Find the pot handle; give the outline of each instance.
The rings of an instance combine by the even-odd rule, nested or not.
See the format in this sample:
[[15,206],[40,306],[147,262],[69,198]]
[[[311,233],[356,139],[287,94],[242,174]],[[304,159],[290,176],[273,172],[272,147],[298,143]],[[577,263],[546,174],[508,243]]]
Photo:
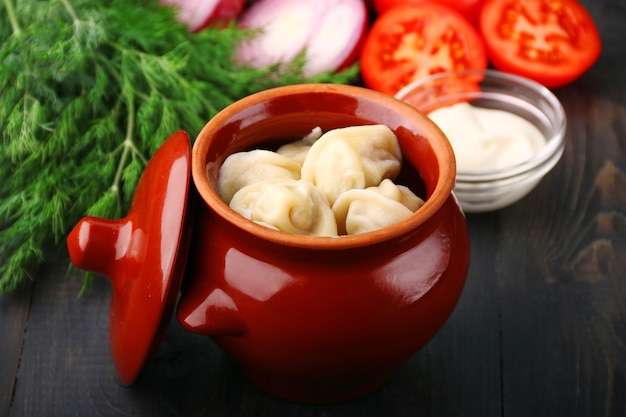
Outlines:
[[225,292],[221,289],[215,288],[203,299],[199,296],[190,292],[184,295],[179,303],[177,311],[177,316],[180,323],[184,328],[192,332],[208,336],[222,336],[226,335],[235,336],[241,336],[247,332],[247,327],[242,317],[240,312],[232,298]]

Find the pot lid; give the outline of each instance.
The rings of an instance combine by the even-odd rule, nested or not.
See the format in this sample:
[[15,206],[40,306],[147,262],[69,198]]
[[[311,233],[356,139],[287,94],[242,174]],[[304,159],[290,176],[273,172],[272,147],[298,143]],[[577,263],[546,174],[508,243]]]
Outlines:
[[71,261],[78,268],[106,276],[112,284],[109,331],[110,344],[113,360],[121,383],[128,385],[133,383],[143,366],[158,350],[173,311],[179,292],[189,250],[193,213],[186,213],[195,206],[189,200],[191,149],[189,138],[185,132],[179,131],[168,138],[148,163],[138,183],[129,213],[123,219],[115,220],[87,217],[81,219],[68,236],[67,243]]

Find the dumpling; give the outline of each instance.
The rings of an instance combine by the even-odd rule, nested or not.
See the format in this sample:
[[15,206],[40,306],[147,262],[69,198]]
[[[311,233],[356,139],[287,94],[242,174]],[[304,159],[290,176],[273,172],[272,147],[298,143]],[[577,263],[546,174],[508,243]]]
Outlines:
[[232,197],[238,190],[246,186],[263,180],[276,179],[292,179],[296,180],[300,178],[301,164],[291,159],[268,150],[257,149],[245,152],[239,152],[228,156],[220,168],[217,189],[220,198],[228,204],[229,204]]
[[285,232],[307,235],[324,236],[337,236],[337,228],[334,214],[324,195],[309,181],[282,179],[275,179],[258,182],[244,187],[235,193],[230,202],[230,207],[245,218],[266,226]]
[[370,190],[374,191],[384,196],[401,203],[412,211],[415,211],[423,205],[424,201],[407,187],[403,185],[398,185],[389,179],[385,179],[376,187],[370,187]]
[[312,146],[302,165],[301,178],[311,182],[320,189],[332,205],[341,193],[354,188],[361,189],[371,186],[376,186],[385,178],[394,179],[400,171],[402,157],[397,138],[391,129],[384,125],[365,125],[342,128],[331,130],[322,135]]
[[312,145],[322,135],[322,131],[320,127],[315,127],[312,131],[300,140],[286,144],[277,149],[277,153],[294,160],[302,165]]
[[284,145],[277,149],[276,153],[283,156],[293,160],[301,164],[303,163],[311,147],[311,145],[299,140],[299,141],[292,142]]
[[379,229],[395,223],[407,217],[424,204],[423,200],[406,187],[397,185],[387,178],[378,186],[361,189],[354,189],[346,191],[339,196],[332,207],[335,217],[339,234],[359,234]]

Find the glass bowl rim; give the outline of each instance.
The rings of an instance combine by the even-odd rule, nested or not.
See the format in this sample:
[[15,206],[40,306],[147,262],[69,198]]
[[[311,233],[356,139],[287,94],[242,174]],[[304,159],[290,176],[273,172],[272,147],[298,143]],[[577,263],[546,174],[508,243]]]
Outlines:
[[[453,76],[479,74],[483,75],[482,81],[496,80],[500,82],[521,87],[544,99],[556,117],[551,117],[534,103],[528,103],[544,115],[554,129],[554,133],[551,137],[547,137],[545,146],[529,159],[510,166],[495,169],[466,171],[457,169],[457,182],[478,183],[497,181],[518,176],[532,171],[546,163],[551,163],[555,154],[563,153],[564,139],[567,122],[566,114],[562,104],[552,91],[536,81],[520,76],[492,69],[467,69],[465,70],[440,72],[414,81],[401,89],[395,94],[395,98],[403,101],[416,89],[431,82]],[[513,94],[508,94],[517,98]]]

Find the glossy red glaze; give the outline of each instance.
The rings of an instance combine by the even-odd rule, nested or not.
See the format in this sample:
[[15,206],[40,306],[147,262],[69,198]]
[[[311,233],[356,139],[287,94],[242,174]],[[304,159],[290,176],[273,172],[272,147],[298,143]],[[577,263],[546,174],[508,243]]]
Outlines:
[[138,184],[131,208],[127,216],[118,220],[109,220],[92,217],[83,218],[73,229],[66,240],[72,263],[78,268],[98,273],[109,278],[113,287],[110,304],[110,342],[113,359],[121,383],[128,385],[134,381],[145,363],[157,350],[176,303],[187,258],[193,214],[185,216],[189,195],[191,148],[187,134],[181,131],[172,135],[156,153],[146,168]]
[[[439,330],[455,307],[464,285],[469,262],[469,240],[464,216],[451,192],[455,179],[455,162],[451,147],[439,129],[423,115],[410,106],[383,94],[357,87],[341,85],[298,85],[269,90],[248,97],[230,106],[213,118],[199,134],[192,152],[192,176],[202,200],[197,215],[193,250],[190,258],[189,275],[177,312],[179,320],[186,329],[209,336],[238,362],[251,380],[270,393],[290,400],[308,402],[331,402],[344,401],[367,393],[378,387],[390,377],[394,369],[418,350]],[[399,180],[427,198],[426,204],[410,217],[389,227],[360,235],[334,237],[309,237],[274,231],[242,218],[221,201],[215,190],[220,165],[232,152],[267,146],[299,138],[318,125],[325,131],[332,128],[382,122],[397,134],[405,159],[405,169]]]

